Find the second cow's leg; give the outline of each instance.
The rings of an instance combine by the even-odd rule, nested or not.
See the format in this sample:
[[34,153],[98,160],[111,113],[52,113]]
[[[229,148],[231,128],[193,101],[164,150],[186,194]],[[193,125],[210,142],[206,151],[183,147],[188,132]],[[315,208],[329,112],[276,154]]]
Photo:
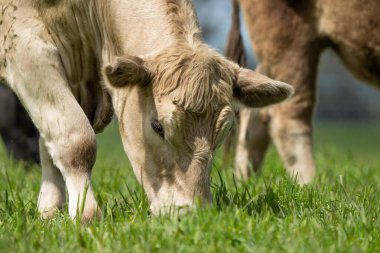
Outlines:
[[[282,159],[288,172],[291,176],[296,178],[297,182],[302,185],[311,182],[315,174],[315,163],[313,155],[312,126],[312,115],[314,102],[308,101],[304,101],[305,107],[301,108],[304,105],[300,105],[297,96],[283,104],[272,108],[270,114],[271,116],[270,131],[271,136],[280,156]],[[291,110],[298,110],[298,113],[292,113]]]
[[302,185],[311,182],[315,174],[315,163],[313,155],[313,125],[313,116],[316,97],[316,74],[319,55],[319,49],[314,47],[304,47],[297,49],[290,49],[279,62],[265,62],[264,71],[268,72],[272,78],[278,79],[289,83],[293,85],[295,89],[295,93],[292,98],[282,103],[268,108],[268,112],[270,120],[269,130],[272,139],[283,161],[288,172],[292,176],[296,177],[298,183]]
[[264,116],[261,114],[260,110],[247,108],[242,108],[239,113],[240,116],[239,131],[236,151],[235,164],[235,175],[239,178],[243,180],[247,180],[253,171],[257,172],[260,168],[264,158],[269,142],[269,135],[267,127],[267,123]]
[[[248,164],[252,164],[256,168],[260,166],[266,151],[268,143],[268,131],[284,163],[287,170],[291,175],[296,177],[300,184],[310,183],[315,173],[315,164],[313,156],[312,133],[312,121],[315,102],[315,87],[316,71],[318,60],[315,53],[311,54],[304,49],[289,51],[280,60],[273,62],[262,59],[259,70],[261,73],[265,74],[274,79],[286,82],[293,85],[295,89],[295,93],[293,97],[288,100],[277,105],[262,109],[260,113],[254,112],[247,112],[247,126],[241,125],[242,133],[239,133],[239,137],[238,151],[243,149],[241,143],[245,145],[243,151],[238,153],[236,158],[237,164],[240,155],[242,159],[239,163],[243,171],[248,171]],[[265,121],[269,121],[267,129]],[[314,55],[311,59],[308,55]]]

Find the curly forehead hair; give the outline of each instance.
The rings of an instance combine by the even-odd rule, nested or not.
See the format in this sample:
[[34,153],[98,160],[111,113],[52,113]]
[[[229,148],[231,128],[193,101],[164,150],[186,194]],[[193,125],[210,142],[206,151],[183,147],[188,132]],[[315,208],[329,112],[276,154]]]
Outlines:
[[198,113],[204,113],[208,110],[212,110],[222,105],[227,105],[231,103],[232,93],[232,83],[235,75],[226,61],[211,49],[207,47],[203,46],[193,49],[187,46],[177,46],[166,50],[157,56],[154,74],[154,93],[158,96],[170,96],[173,101],[179,106],[183,107],[187,111]]

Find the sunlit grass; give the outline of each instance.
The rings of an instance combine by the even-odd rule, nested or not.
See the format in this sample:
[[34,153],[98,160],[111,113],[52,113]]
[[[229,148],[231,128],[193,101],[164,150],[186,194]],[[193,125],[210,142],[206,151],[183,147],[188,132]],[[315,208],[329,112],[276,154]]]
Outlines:
[[309,186],[301,188],[285,175],[284,169],[273,148],[269,151],[262,173],[246,183],[237,182],[233,177],[231,165],[225,163],[220,154],[214,161],[212,179],[213,205],[190,213],[180,219],[166,216],[152,217],[148,209],[148,203],[142,190],[136,180],[124,154],[116,131],[116,127],[113,123],[108,130],[99,136],[98,159],[93,172],[93,178],[96,194],[103,211],[103,220],[84,227],[70,220],[66,210],[51,221],[42,221],[35,210],[40,180],[40,170],[37,166],[25,168],[23,164],[14,162],[7,159],[3,148],[0,149],[0,252],[204,252],[380,252],[380,156],[380,131],[364,126],[324,125],[317,127],[316,141],[318,173],[316,180]]

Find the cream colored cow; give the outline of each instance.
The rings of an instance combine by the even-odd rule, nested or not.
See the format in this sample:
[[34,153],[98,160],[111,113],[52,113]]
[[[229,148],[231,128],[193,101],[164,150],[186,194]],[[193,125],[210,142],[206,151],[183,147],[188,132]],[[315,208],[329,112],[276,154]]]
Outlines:
[[143,186],[151,203],[153,213],[166,212],[170,206],[192,206],[196,197],[205,202],[211,201],[210,186],[210,169],[214,152],[234,122],[233,96],[243,104],[253,107],[262,106],[281,101],[290,96],[292,89],[289,85],[275,81],[252,71],[240,68],[211,49],[203,43],[196,15],[190,1],[180,0],[81,0],[1,0],[0,5],[0,78],[18,95],[41,134],[40,147],[42,166],[42,183],[37,207],[44,217],[51,217],[65,200],[65,185],[68,191],[70,217],[75,218],[78,213],[78,203],[84,203],[82,220],[89,220],[100,213],[90,183],[91,169],[95,161],[96,153],[95,133],[102,130],[109,122],[114,111],[118,119],[123,143],[137,178]]

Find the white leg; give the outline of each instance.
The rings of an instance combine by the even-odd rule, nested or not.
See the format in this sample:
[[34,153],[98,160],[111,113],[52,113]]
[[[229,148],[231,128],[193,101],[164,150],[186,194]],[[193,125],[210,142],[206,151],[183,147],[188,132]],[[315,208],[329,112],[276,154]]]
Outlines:
[[65,183],[61,173],[58,168],[54,165],[52,160],[46,149],[44,142],[41,137],[39,143],[40,150],[40,154],[42,170],[42,182],[38,202],[38,209],[41,214],[43,218],[49,218],[53,217],[56,211],[62,207],[62,205],[65,201]]
[[[79,214],[81,214],[82,220],[86,221],[90,220],[96,216],[100,219],[101,212],[97,205],[91,186],[90,181],[90,175],[82,175],[80,176],[67,178],[66,182],[68,190],[69,198],[69,213],[71,217],[75,217]],[[83,196],[85,195],[85,202]]]

